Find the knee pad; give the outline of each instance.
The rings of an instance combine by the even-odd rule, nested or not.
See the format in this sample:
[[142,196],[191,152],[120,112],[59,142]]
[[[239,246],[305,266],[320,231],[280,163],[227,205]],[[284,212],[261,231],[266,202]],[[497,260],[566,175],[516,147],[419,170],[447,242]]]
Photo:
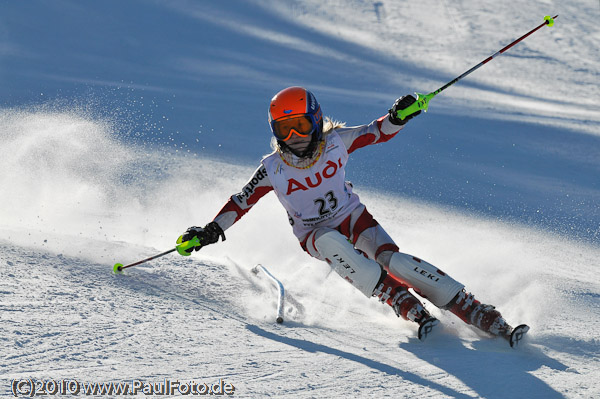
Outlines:
[[442,307],[448,304],[464,286],[431,264],[420,259],[404,253],[395,252],[391,257],[389,264],[389,271],[395,276],[405,282],[418,293],[428,299],[438,307]]
[[326,260],[337,273],[343,278],[349,282],[366,296],[371,297],[376,286],[382,274],[382,269],[380,265],[366,257],[354,248],[340,232],[330,229],[318,229],[314,236],[314,248],[318,251],[319,259]]

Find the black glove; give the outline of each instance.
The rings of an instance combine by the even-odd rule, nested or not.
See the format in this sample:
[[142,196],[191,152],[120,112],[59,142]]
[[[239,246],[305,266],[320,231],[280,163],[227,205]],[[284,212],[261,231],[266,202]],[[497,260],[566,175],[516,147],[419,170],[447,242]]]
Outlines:
[[404,120],[401,120],[397,115],[397,111],[403,110],[411,105],[417,101],[414,96],[410,95],[405,95],[395,101],[394,105],[392,107],[389,111],[389,119],[391,123],[401,126],[405,124],[411,119],[415,117],[421,113],[421,110],[406,116]]
[[202,245],[194,247],[194,250],[198,251],[204,246],[218,242],[220,236],[222,238],[222,242],[226,240],[224,232],[220,226],[215,222],[210,222],[203,228],[194,226],[187,229],[185,233],[182,236],[182,242],[188,241],[194,238],[194,237],[198,237],[201,244]]

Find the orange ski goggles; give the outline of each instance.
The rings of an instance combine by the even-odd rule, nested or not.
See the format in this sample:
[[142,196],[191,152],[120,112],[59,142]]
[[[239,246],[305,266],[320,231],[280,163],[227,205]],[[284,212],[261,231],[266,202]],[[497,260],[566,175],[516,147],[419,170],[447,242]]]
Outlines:
[[303,115],[280,120],[272,121],[271,125],[273,133],[277,140],[284,141],[288,140],[295,134],[300,137],[307,137],[312,134],[317,126],[313,116],[306,114],[308,115]]

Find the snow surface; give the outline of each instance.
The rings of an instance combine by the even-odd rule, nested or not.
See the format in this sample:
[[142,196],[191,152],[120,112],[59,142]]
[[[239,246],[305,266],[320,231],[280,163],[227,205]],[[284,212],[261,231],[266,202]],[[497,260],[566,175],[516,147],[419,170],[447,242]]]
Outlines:
[[[600,398],[600,279],[597,274],[600,255],[600,138],[598,2],[581,1],[481,2],[466,1],[272,1],[251,2],[5,2],[0,17],[0,77],[4,85],[0,95],[0,393],[8,398],[13,378],[70,379],[93,382],[139,380],[158,382],[165,378],[213,383],[222,378],[236,387],[235,396],[245,397]],[[326,114],[355,125],[380,117],[399,94],[434,90],[538,24],[546,14],[560,14],[553,28],[544,28],[434,99],[427,114],[412,121],[394,141],[353,153],[347,173],[365,204],[405,252],[420,256],[451,274],[483,301],[496,305],[512,324],[529,323],[528,343],[514,351],[503,341],[489,338],[425,303],[442,322],[439,332],[422,344],[416,338],[416,326],[395,317],[389,308],[362,296],[321,263],[303,253],[292,234],[284,210],[270,194],[226,234],[227,240],[186,258],[172,254],[114,276],[112,264],[133,262],[171,248],[178,235],[189,226],[206,224],[230,195],[240,189],[269,146],[266,106],[273,93],[291,84],[307,85],[316,95]],[[248,271],[260,262],[284,283],[289,296],[284,325],[275,324],[277,295],[267,280]]]

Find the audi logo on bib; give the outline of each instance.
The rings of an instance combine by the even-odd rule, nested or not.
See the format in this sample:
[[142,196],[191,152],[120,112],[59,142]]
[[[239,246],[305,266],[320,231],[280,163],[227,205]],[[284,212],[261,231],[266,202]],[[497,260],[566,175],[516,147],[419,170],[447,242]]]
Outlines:
[[317,187],[322,183],[323,179],[328,179],[332,177],[337,173],[338,169],[343,167],[341,160],[339,157],[337,164],[329,159],[325,165],[325,166],[321,172],[316,172],[312,177],[308,176],[304,178],[305,185],[296,180],[292,178],[288,179],[288,186],[287,190],[286,195],[289,195],[296,191],[300,190],[305,191],[311,188]]

